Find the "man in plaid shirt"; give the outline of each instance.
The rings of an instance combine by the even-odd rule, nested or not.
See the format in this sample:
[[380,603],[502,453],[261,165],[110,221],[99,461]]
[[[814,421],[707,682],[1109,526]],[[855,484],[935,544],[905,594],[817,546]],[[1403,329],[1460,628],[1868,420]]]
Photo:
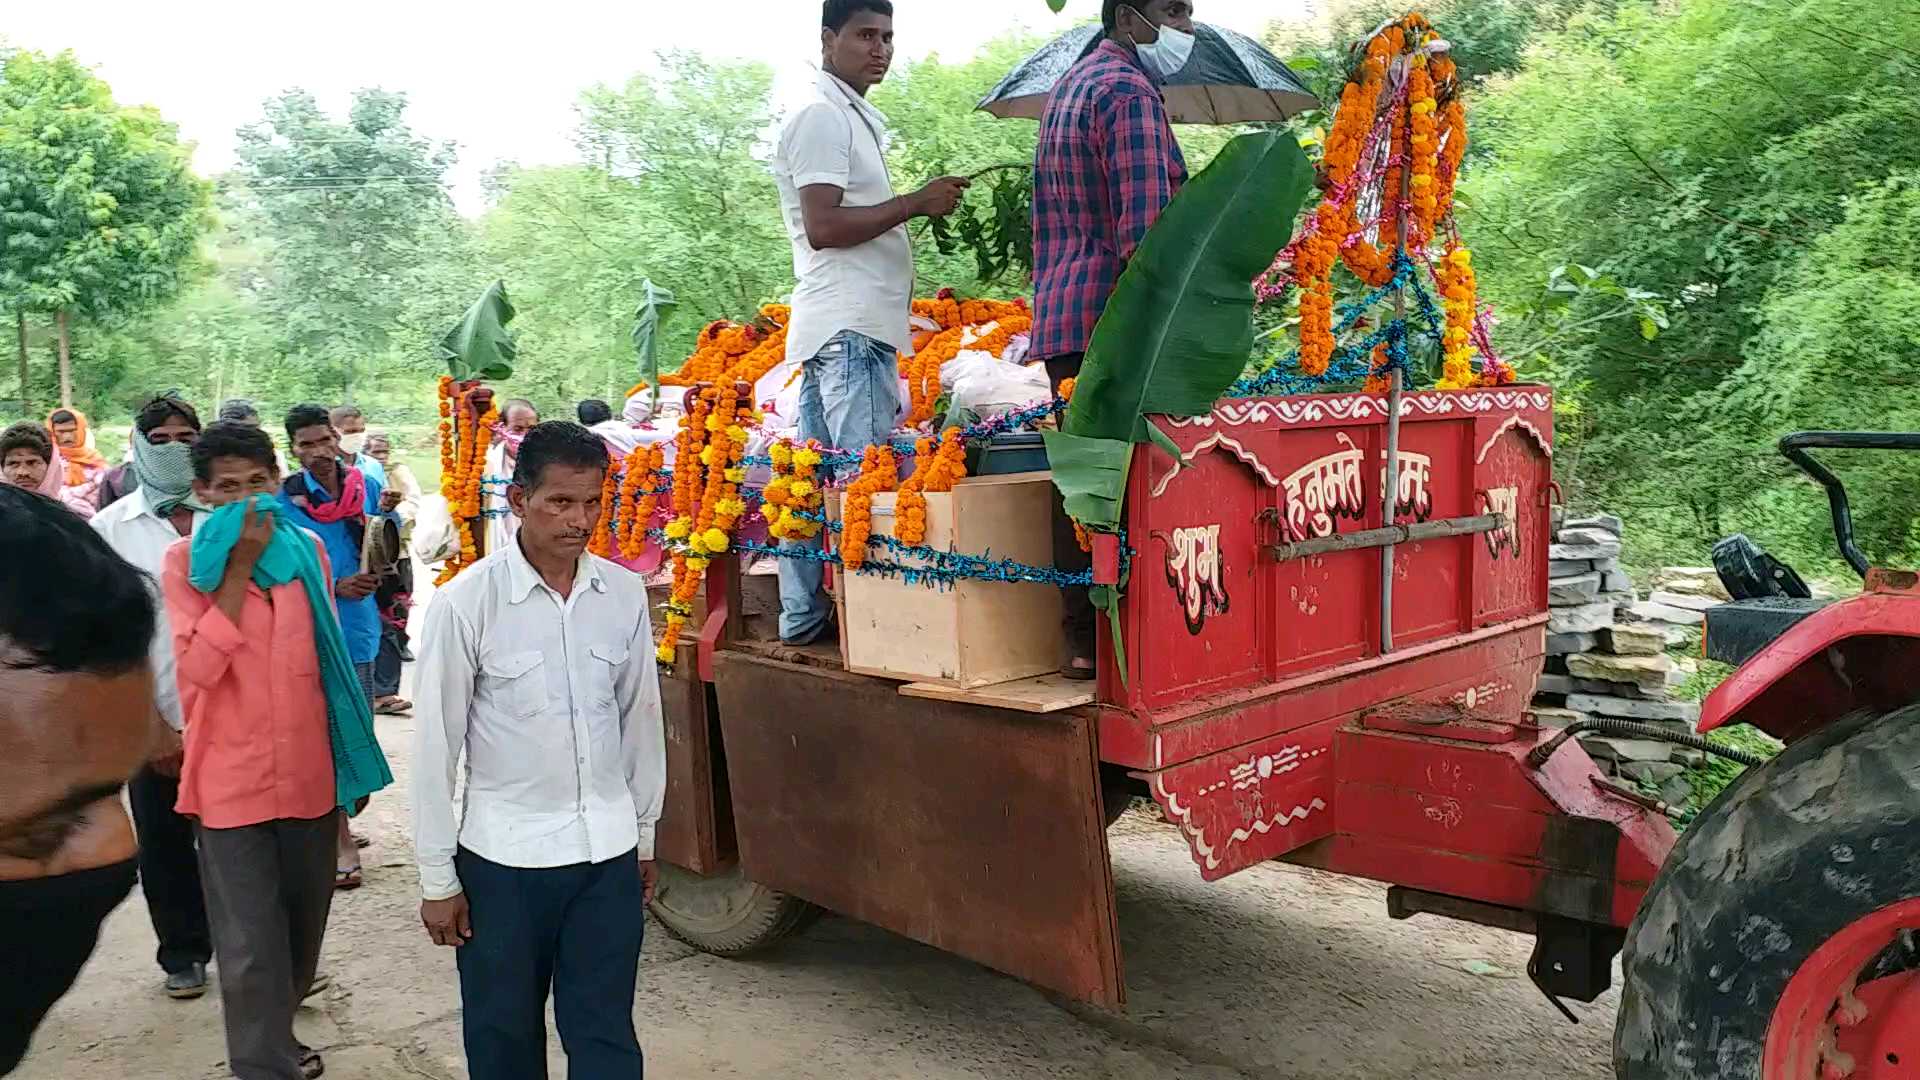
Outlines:
[[[1192,32],[1192,5],[1186,0],[1105,0],[1102,11],[1106,38],[1067,72],[1050,96],[1037,141],[1033,206],[1035,309],[1030,355],[1043,358],[1056,392],[1063,379],[1077,375],[1094,327],[1127,260],[1187,175],[1159,88],[1167,43]],[[1094,617],[1086,588],[1066,589],[1066,624],[1070,661],[1062,673],[1082,679],[1094,676]],[[1065,571],[1086,569],[1091,559],[1080,547],[1055,491],[1054,546],[1055,563]]]

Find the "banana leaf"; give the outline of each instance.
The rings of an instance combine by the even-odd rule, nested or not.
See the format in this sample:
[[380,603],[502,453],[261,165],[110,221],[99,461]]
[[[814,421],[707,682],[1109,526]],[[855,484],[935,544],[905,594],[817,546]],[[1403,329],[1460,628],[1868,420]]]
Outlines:
[[1312,170],[1294,138],[1282,130],[1240,135],[1180,191],[1149,230],[1117,284],[1094,331],[1061,434],[1047,437],[1054,479],[1074,516],[1091,529],[1113,531],[1120,522],[1120,498],[1134,442],[1153,441],[1172,452],[1172,441],[1146,419],[1149,414],[1194,415],[1206,414],[1247,364],[1253,342],[1253,279],[1291,237],[1296,217],[1311,187]]
[[448,366],[448,373],[461,382],[470,379],[504,380],[511,377],[517,348],[506,327],[517,314],[507,295],[503,281],[495,281],[466,312],[459,323],[444,337],[438,348],[440,357]]
[[648,383],[651,389],[653,412],[658,413],[660,380],[658,347],[660,326],[678,305],[673,292],[657,286],[649,279],[643,279],[641,290],[643,299],[638,310],[632,338],[639,359],[640,377]]

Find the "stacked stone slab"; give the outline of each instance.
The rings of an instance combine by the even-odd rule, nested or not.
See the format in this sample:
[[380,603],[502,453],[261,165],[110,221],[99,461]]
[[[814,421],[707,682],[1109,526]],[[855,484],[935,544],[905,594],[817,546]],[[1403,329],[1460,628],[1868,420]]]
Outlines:
[[[1676,633],[1683,635],[1700,622],[1708,597],[1687,595],[1683,605],[1668,600],[1683,594],[1658,592],[1643,602],[1620,565],[1622,521],[1614,515],[1571,518],[1558,526],[1549,554],[1549,611],[1546,670],[1536,689],[1533,712],[1542,725],[1561,726],[1595,717],[1609,717],[1688,730],[1698,721],[1698,705],[1672,699],[1672,692],[1689,674],[1665,652]],[[1658,740],[1591,735],[1582,737],[1590,755],[1611,774],[1650,784],[1676,804],[1687,796],[1685,772],[1698,753]]]

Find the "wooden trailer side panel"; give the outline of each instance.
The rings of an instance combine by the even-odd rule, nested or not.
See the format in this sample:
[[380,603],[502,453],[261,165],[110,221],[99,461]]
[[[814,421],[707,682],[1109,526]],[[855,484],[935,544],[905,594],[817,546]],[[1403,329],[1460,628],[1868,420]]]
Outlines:
[[735,818],[740,858],[748,878],[1077,999],[1117,1008],[1124,999],[1093,717],[1084,711],[1032,714],[900,695],[894,684],[826,668],[810,668],[727,650],[715,655],[715,675],[730,783],[744,810]]

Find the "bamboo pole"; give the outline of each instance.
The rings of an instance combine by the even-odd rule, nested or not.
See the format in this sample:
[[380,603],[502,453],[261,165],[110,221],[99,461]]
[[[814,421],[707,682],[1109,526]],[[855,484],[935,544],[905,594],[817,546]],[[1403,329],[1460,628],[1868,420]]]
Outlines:
[[1503,513],[1492,513],[1424,522],[1412,522],[1347,533],[1342,533],[1290,543],[1269,545],[1264,549],[1269,557],[1277,562],[1338,552],[1379,548],[1389,549],[1396,544],[1487,533],[1506,527],[1509,521]]
[[[1390,371],[1387,438],[1385,473],[1382,485],[1382,525],[1390,530],[1395,524],[1399,484],[1399,453],[1404,383],[1403,374],[1397,366]],[[1380,643],[1382,655],[1394,650],[1393,617],[1395,546],[1390,542],[1381,547]],[[1399,169],[1400,189],[1395,213],[1396,243],[1396,260],[1405,250],[1408,236],[1407,213],[1410,188],[1411,160]],[[1405,287],[1401,286],[1394,293],[1394,318],[1397,323],[1404,323],[1406,312]],[[1389,134],[1388,148],[1389,158],[1395,150]],[[1402,81],[1410,74],[1403,66],[1400,73]],[[1395,66],[1410,65],[1410,61],[1403,58]],[[1394,94],[1391,82],[1386,92]]]

